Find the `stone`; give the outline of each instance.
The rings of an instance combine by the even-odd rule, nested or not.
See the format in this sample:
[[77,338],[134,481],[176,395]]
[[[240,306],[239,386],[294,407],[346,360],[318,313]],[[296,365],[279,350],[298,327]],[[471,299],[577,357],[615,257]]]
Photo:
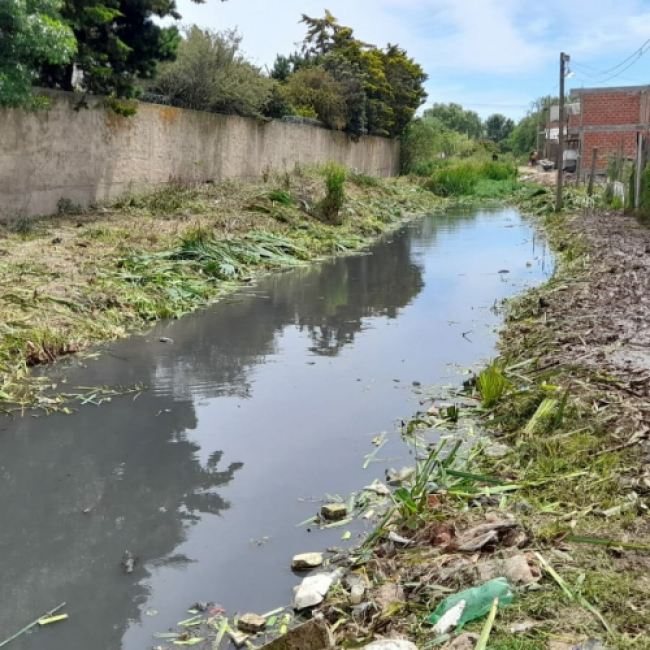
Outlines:
[[306,570],[311,570],[320,567],[323,563],[324,559],[322,553],[304,553],[306,554],[295,555],[292,561],[292,569],[299,571]]
[[365,646],[365,650],[419,650],[412,642],[406,640],[392,639],[384,639],[386,640],[375,641],[369,645]]
[[313,619],[308,622],[298,627],[291,630],[284,635],[263,646],[260,650],[328,650],[334,647],[334,640],[328,627],[324,621]]
[[452,641],[447,647],[446,645],[446,650],[474,650],[479,639],[480,638],[478,634],[470,633],[464,633],[459,636]]
[[372,598],[383,611],[388,610],[393,604],[404,601],[404,592],[400,585],[396,584],[388,583],[376,588],[372,594]]
[[322,573],[307,577],[302,582],[296,589],[296,594],[294,602],[294,608],[299,611],[313,607],[321,603],[324,599],[332,585],[339,581],[343,574],[343,570],[338,570],[331,573]]
[[536,579],[532,572],[525,555],[519,554],[504,560],[495,559],[478,565],[477,568],[481,582],[486,582],[499,577],[503,577],[507,579],[509,583],[516,586],[527,585],[534,583]]
[[266,618],[258,615],[249,613],[241,617],[238,621],[237,626],[240,631],[251,634],[256,634],[262,631],[266,626]]
[[321,511],[322,516],[326,519],[336,521],[345,518],[347,515],[347,508],[345,504],[337,503],[332,504],[327,504],[322,506]]

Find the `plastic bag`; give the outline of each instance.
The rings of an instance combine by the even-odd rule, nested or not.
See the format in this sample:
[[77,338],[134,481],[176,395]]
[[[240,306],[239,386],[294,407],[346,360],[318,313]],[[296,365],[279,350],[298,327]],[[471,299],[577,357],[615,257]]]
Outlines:
[[427,619],[430,624],[436,625],[444,615],[462,601],[466,603],[456,628],[457,632],[461,630],[466,623],[480,618],[488,614],[492,607],[495,598],[499,598],[499,606],[510,605],[514,599],[514,595],[508,582],[505,578],[497,578],[477,587],[460,592],[445,599]]

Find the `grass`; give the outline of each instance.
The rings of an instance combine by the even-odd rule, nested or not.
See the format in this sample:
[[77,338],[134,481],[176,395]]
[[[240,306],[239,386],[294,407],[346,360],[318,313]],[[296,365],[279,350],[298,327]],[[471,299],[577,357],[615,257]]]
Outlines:
[[[517,171],[516,167],[508,163],[488,160],[469,159],[451,164],[435,167],[425,185],[429,189],[435,194],[444,197],[478,196],[476,198],[500,198],[512,193],[516,181]],[[503,187],[498,186],[497,183],[504,183]]]
[[491,365],[481,372],[477,380],[477,386],[481,399],[483,407],[487,409],[493,408],[497,405],[511,385],[509,381],[505,378],[501,365],[498,361],[494,361]]
[[31,374],[30,368],[76,352],[98,342],[120,338],[159,319],[179,317],[207,305],[256,275],[359,249],[412,213],[424,213],[443,204],[429,193],[402,180],[344,182],[345,206],[337,219],[340,224],[325,223],[314,216],[315,206],[329,195],[340,191],[341,169],[321,169],[302,168],[280,175],[269,175],[258,183],[228,181],[206,186],[169,185],[151,194],[126,196],[115,203],[78,214],[65,214],[29,222],[29,233],[7,228],[0,232],[0,271],[5,279],[0,290],[0,407],[40,404],[51,410],[64,407],[59,402],[42,401],[46,385]]

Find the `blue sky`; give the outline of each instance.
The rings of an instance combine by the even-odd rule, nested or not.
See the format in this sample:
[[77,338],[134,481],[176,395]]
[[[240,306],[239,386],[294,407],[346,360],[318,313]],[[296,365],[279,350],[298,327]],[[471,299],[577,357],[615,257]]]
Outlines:
[[455,101],[485,116],[498,111],[514,118],[523,116],[531,101],[540,96],[558,92],[559,53],[564,50],[572,56],[574,77],[568,80],[567,87],[583,87],[650,84],[650,52],[625,71],[622,66],[605,75],[599,74],[619,64],[650,38],[650,0],[455,0],[229,0],[225,3],[212,0],[198,6],[189,0],[177,0],[184,24],[195,23],[201,26],[221,29],[237,27],[244,37],[243,48],[257,65],[271,65],[277,53],[290,53],[304,36],[305,28],[299,22],[302,13],[320,17],[326,7],[343,23],[354,28],[358,37],[374,44],[398,43],[425,68],[430,77],[428,84],[429,103]]

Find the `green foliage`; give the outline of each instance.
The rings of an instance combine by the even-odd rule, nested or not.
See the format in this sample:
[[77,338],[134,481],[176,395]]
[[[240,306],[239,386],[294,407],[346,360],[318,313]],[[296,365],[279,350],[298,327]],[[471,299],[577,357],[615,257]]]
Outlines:
[[[138,95],[137,83],[139,79],[149,79],[154,78],[158,62],[174,60],[181,36],[175,26],[163,27],[158,19],[171,18],[180,19],[174,0],[64,0],[62,15],[65,22],[73,31],[79,46],[75,60],[67,65],[43,65],[40,84],[72,91],[75,84],[90,93],[120,97],[133,97]],[[80,73],[75,82],[73,62]]]
[[271,73],[272,77],[286,85],[289,100],[300,113],[304,107],[310,108],[331,128],[343,129],[357,136],[368,134],[396,136],[402,133],[426,98],[424,86],[427,76],[419,65],[409,58],[404,50],[396,45],[388,45],[384,50],[357,40],[351,28],[340,25],[331,13],[327,12],[322,19],[303,16],[303,21],[307,26],[307,34],[301,52],[287,57],[278,57]]
[[513,188],[517,171],[514,165],[503,162],[469,160],[465,161],[459,161],[455,164],[443,166],[434,171],[426,186],[436,194],[443,197],[476,195],[480,181],[510,182],[507,188]]
[[376,177],[362,172],[354,171],[354,170],[349,172],[348,177],[351,182],[360,187],[371,187],[376,188],[381,187],[381,181]]
[[290,193],[286,190],[280,189],[269,192],[268,197],[272,202],[281,204],[282,205],[293,205],[294,201]]
[[339,164],[334,162],[330,162],[324,167],[326,190],[326,196],[319,204],[318,211],[325,220],[331,223],[338,224],[342,223],[341,212],[346,200],[345,189],[346,176],[347,176],[345,168]]
[[515,124],[513,120],[508,118],[501,114],[492,114],[485,122],[485,127],[487,138],[497,143],[507,140],[515,128]]
[[296,107],[296,112],[300,115],[317,118],[330,128],[341,131],[346,125],[346,105],[344,95],[344,87],[336,81],[328,71],[321,67],[313,67],[303,69],[290,76],[286,84],[283,88],[284,95],[290,104]]
[[499,361],[495,361],[481,372],[477,380],[477,386],[482,402],[483,407],[488,409],[492,408],[498,404],[504,395],[511,387],[510,383],[503,374],[503,369]]
[[432,108],[428,109],[424,112],[424,117],[436,118],[447,130],[465,134],[470,138],[477,139],[481,138],[484,133],[484,127],[480,117],[476,112],[464,109],[461,105],[454,103],[445,104],[439,103],[435,103]]
[[260,117],[272,99],[276,82],[261,74],[260,70],[246,60],[241,50],[241,36],[235,31],[218,32],[193,26],[187,29],[179,46],[177,61],[161,65],[158,76],[149,86],[149,93],[163,96],[172,105],[199,110],[254,117]]
[[75,53],[76,45],[72,31],[63,23],[59,12],[61,4],[56,0],[0,0],[0,106],[32,108],[38,106],[39,101],[31,96],[32,84],[37,75],[38,68],[42,63],[57,64],[66,64]]
[[278,55],[270,72],[270,76],[280,82],[284,82],[293,74],[305,68],[314,67],[317,63],[316,58],[307,54],[303,54],[298,51],[288,56]]
[[468,162],[450,166],[444,167],[434,172],[427,186],[434,194],[445,197],[469,195],[473,193],[479,181],[479,177],[474,164]]
[[402,138],[401,161],[403,173],[413,173],[419,175],[429,175],[433,169],[441,165],[443,160],[452,157],[467,157],[476,151],[478,147],[477,143],[464,133],[450,130],[439,119],[429,114],[421,118],[417,118],[409,124]]
[[548,113],[549,107],[558,103],[560,98],[556,97],[546,96],[539,99],[532,103],[528,114],[523,118],[519,122],[509,135],[508,140],[508,146],[516,156],[521,156],[528,155],[539,147],[543,146],[544,140],[538,134],[540,130],[544,130],[549,117]]

